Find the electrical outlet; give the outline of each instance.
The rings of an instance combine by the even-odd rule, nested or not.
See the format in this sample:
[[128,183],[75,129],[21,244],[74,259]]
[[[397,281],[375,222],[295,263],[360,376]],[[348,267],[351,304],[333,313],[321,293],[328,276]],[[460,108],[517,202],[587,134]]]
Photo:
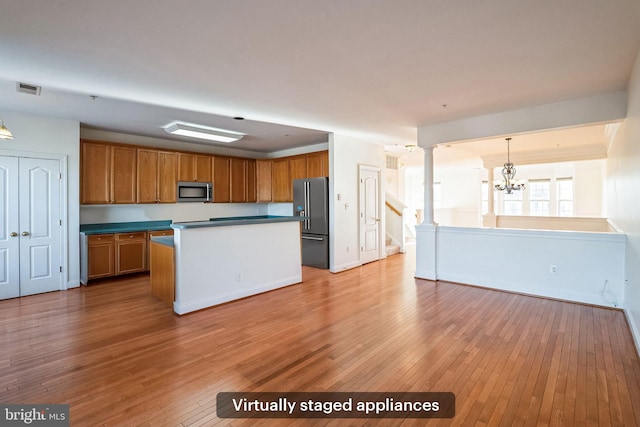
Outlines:
[[239,273],[236,273],[236,281],[241,281],[243,280],[243,276],[241,272],[237,272]]
[[557,274],[558,270],[558,269],[557,265],[550,265],[549,270],[550,274]]

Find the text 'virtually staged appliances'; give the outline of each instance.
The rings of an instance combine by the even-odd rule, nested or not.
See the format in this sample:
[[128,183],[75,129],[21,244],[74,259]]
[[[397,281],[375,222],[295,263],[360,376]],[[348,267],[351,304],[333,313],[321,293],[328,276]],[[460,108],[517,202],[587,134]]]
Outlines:
[[294,215],[307,217],[302,223],[302,265],[325,269],[329,268],[329,239],[328,178],[324,177],[300,179],[293,181],[293,205]]
[[208,202],[212,200],[212,183],[208,182],[178,182],[177,187],[177,202]]

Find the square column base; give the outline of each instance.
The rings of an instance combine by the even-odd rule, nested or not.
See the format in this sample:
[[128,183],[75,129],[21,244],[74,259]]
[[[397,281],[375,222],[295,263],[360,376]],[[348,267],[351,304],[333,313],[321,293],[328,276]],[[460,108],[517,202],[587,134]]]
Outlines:
[[436,262],[437,248],[437,225],[433,224],[427,224],[423,223],[415,227],[416,231],[416,268],[415,277],[418,278],[437,281],[437,266]]

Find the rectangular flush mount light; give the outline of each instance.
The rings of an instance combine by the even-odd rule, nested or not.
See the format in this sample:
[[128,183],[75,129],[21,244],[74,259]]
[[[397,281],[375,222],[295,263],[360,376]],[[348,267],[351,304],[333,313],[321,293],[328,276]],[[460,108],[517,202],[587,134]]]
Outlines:
[[234,142],[244,137],[244,134],[200,125],[176,121],[163,126],[163,128],[166,132],[171,134],[209,140],[226,143]]

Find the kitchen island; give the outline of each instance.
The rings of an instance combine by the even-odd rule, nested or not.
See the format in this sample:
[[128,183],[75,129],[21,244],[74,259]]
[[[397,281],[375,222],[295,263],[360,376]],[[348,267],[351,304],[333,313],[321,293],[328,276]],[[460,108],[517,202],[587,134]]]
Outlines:
[[297,283],[302,282],[300,222],[304,217],[272,216],[255,216],[251,217],[215,218],[210,220],[184,223],[173,223],[174,235],[173,241],[175,268],[175,298],[172,309],[178,314],[183,314]]

